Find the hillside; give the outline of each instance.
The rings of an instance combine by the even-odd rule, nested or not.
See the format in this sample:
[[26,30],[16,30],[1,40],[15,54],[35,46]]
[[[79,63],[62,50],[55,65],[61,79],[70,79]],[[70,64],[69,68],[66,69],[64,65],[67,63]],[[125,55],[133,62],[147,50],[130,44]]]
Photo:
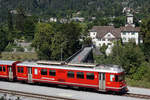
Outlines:
[[138,16],[142,17],[146,15],[150,12],[150,8],[149,3],[150,5],[150,0],[0,0],[0,22],[6,21],[6,17],[8,12],[8,10],[15,10],[19,7],[21,6],[25,9],[27,13],[36,15],[44,17],[50,17],[48,16],[59,17],[70,17],[74,16],[77,12],[80,12],[78,16],[81,16],[87,18],[93,16],[97,17],[118,16],[122,15],[122,11],[124,7],[129,6],[137,15]]

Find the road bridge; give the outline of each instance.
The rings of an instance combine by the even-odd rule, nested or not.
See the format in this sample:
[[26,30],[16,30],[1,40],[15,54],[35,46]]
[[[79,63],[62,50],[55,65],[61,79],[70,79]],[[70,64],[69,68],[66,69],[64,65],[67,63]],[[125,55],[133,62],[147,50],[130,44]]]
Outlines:
[[81,49],[80,52],[79,52],[74,56],[73,56],[69,62],[70,63],[79,63],[88,62],[92,62],[93,58],[92,49],[92,47],[85,47]]

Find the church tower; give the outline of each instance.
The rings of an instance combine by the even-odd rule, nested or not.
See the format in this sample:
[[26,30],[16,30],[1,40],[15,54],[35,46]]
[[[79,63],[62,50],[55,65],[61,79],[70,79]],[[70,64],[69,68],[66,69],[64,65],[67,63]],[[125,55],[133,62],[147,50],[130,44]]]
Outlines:
[[135,27],[135,24],[133,22],[133,14],[128,13],[126,16],[126,25],[124,26],[131,26]]

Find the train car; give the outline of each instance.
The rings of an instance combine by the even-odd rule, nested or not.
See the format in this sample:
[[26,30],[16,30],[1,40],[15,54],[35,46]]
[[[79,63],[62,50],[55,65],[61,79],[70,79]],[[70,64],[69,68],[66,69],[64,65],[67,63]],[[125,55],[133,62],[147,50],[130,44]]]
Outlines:
[[25,62],[21,62],[23,63],[18,63],[16,66],[16,74],[17,80],[23,80],[28,82],[29,83],[39,82],[43,83],[62,84],[62,85],[75,86],[95,89],[99,91],[108,91],[123,92],[127,92],[127,88],[124,77],[125,76],[124,71],[122,68],[116,65],[99,65],[95,66],[89,65],[85,67],[84,65],[80,66],[75,64],[71,65],[48,65],[33,63]]
[[16,64],[20,62],[18,61],[14,61],[4,60],[0,60],[0,78],[2,78],[10,80],[14,80],[16,76],[16,74],[15,71],[16,73],[15,68]]

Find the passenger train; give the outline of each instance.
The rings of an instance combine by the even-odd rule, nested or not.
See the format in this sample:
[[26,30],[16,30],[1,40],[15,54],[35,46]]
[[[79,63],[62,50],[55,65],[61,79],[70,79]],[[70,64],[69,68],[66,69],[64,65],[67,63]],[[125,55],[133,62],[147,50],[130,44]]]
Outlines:
[[20,81],[24,81],[28,83],[36,83],[36,82],[40,83],[44,83],[57,84],[71,86],[79,87],[90,88],[94,89],[98,91],[102,91],[109,92],[107,91],[115,92],[124,93],[128,91],[127,86],[125,80],[125,74],[123,69],[117,65],[105,65],[85,64],[74,64],[70,63],[64,64],[56,62],[41,61],[35,62],[24,62],[16,61],[0,60],[0,78],[9,79],[7,80],[13,81],[15,80]]

